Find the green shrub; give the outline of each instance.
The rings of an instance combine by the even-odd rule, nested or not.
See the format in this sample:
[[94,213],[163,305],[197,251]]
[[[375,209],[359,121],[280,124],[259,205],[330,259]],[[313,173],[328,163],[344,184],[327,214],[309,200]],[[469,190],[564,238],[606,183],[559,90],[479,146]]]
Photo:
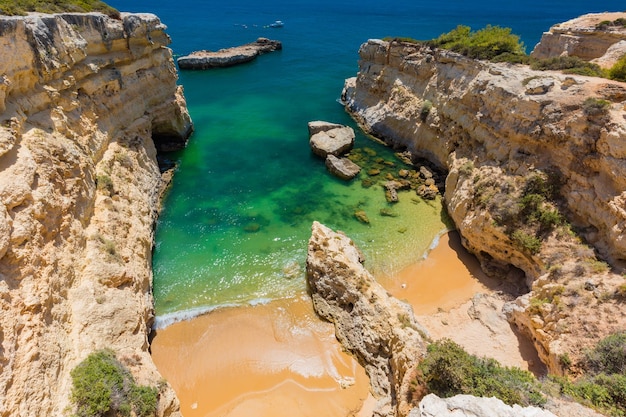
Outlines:
[[602,373],[591,377],[588,376],[573,382],[562,379],[552,378],[560,384],[562,393],[573,398],[579,402],[598,409],[604,413],[612,416],[621,417],[626,415],[626,375],[618,374],[606,374]]
[[513,232],[511,236],[512,240],[522,249],[525,250],[531,254],[536,254],[540,252],[542,245],[542,241],[538,237],[531,235],[527,233],[522,230],[518,229]]
[[108,348],[91,353],[87,358],[71,371],[72,382],[71,401],[76,406],[76,417],[125,416],[130,416],[132,411],[139,417],[146,417],[155,415],[158,401],[158,389],[142,386],[137,386],[131,374],[117,359],[114,352]]
[[101,174],[96,176],[96,188],[107,193],[110,195],[113,194],[114,190],[114,186],[113,182],[111,178],[108,174]]
[[120,12],[100,0],[57,0],[53,1],[45,0],[0,0],[0,14],[9,15],[24,15],[30,12],[52,13],[73,12],[100,12],[117,19],[120,19]]
[[611,335],[600,341],[596,347],[585,355],[585,360],[586,366],[593,374],[602,373],[613,374],[615,373],[626,374],[626,331],[622,331]]
[[599,65],[587,61],[575,56],[560,56],[543,59],[532,59],[530,65],[533,70],[539,70],[543,71],[548,70],[562,71],[566,73],[589,76],[603,77],[605,74]]
[[610,78],[614,80],[626,82],[626,54],[618,60],[618,61],[613,67],[609,69],[608,74]]
[[422,121],[425,121],[429,114],[431,110],[433,105],[431,101],[429,100],[425,100],[422,104],[422,106],[420,112],[420,117]]
[[607,30],[612,27],[626,27],[626,19],[624,18],[619,18],[613,21],[606,20],[602,21],[596,25],[596,30],[598,30],[602,31]]
[[443,397],[448,397],[460,394],[467,394],[486,397],[495,396],[508,404],[533,405],[542,405],[546,400],[540,390],[540,384],[529,372],[516,368],[502,367],[496,360],[485,358],[479,358],[464,351],[459,345],[452,341],[444,339],[429,345],[426,357],[422,362],[419,367],[423,381],[429,391]]
[[609,109],[611,103],[609,101],[602,99],[589,97],[582,103],[582,108],[584,113],[589,116],[597,116],[602,115],[607,113]]
[[507,62],[513,59],[514,56],[525,57],[525,48],[518,36],[511,33],[511,29],[488,25],[484,28],[473,32],[469,26],[460,25],[451,31],[443,34],[431,41],[427,42],[430,46],[451,50],[462,54],[473,59],[496,60],[501,56],[506,57]]

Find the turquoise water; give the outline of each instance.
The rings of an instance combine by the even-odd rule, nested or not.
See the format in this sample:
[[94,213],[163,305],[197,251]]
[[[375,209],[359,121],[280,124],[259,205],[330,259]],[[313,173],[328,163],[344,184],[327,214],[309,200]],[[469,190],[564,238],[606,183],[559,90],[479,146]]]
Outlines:
[[[308,145],[307,121],[324,120],[355,126],[337,101],[345,78],[356,75],[359,45],[370,37],[405,36],[421,39],[431,38],[462,23],[477,28],[489,23],[509,26],[522,37],[529,51],[551,25],[587,12],[624,9],[618,1],[597,1],[593,5],[580,1],[529,2],[461,1],[436,2],[412,1],[336,1],[236,0],[228,2],[135,0],[131,2],[107,1],[122,11],[155,12],[167,26],[176,56],[200,49],[217,49],[253,41],[260,35],[283,41],[284,49],[235,68],[196,72],[181,72],[180,79],[196,129],[187,149],[172,155],[179,165],[157,229],[157,242],[153,258],[156,309],[161,325],[224,305],[252,303],[297,294],[305,289],[304,264],[311,223],[314,219],[346,232],[366,254],[367,266],[376,273],[391,273],[421,258],[436,237],[446,226],[440,202],[425,202],[409,192],[401,194],[401,203],[389,207],[380,186],[364,188],[359,179],[349,183],[334,179],[326,172],[323,162],[311,155]],[[358,133],[356,148],[371,148],[377,156],[397,165],[389,172],[403,167],[390,151]],[[358,222],[353,213],[363,209],[371,220],[369,225]],[[286,23],[283,29],[269,29],[262,26],[279,19]],[[381,208],[391,208],[397,217],[380,216]]]

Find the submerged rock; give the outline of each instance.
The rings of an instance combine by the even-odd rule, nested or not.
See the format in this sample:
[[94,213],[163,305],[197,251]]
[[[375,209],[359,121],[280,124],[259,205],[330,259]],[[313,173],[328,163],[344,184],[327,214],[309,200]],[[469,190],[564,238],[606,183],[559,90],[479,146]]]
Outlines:
[[232,66],[252,61],[258,56],[265,53],[276,51],[282,49],[282,43],[279,41],[260,37],[254,42],[240,46],[219,50],[214,52],[205,50],[192,52],[191,54],[177,58],[178,68],[185,69],[206,69]]
[[361,169],[359,166],[347,158],[338,158],[331,154],[326,156],[326,161],[325,163],[327,168],[330,173],[339,178],[344,180],[348,180],[352,179],[358,175]]

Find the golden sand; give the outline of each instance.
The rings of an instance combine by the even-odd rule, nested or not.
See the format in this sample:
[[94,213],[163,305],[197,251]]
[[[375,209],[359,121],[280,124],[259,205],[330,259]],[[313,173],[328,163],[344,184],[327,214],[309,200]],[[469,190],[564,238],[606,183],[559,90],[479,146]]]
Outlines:
[[304,298],[276,301],[266,305],[223,309],[189,321],[177,323],[157,332],[152,345],[152,355],[161,373],[171,384],[179,397],[183,414],[187,417],[229,416],[282,417],[346,416],[357,412],[368,395],[369,383],[364,371],[352,357],[343,352],[335,338],[332,324],[319,320],[313,311],[310,299]]
[[424,260],[408,266],[393,276],[376,277],[380,283],[395,297],[412,305],[416,315],[425,315],[435,313],[439,310],[448,310],[468,300],[478,292],[490,292],[488,286],[492,282],[482,271],[476,258],[470,254],[462,247],[459,234],[454,231],[441,236],[437,245]]
[[[304,295],[295,299],[275,301],[265,305],[222,309],[189,321],[177,323],[158,331],[152,345],[152,355],[161,373],[171,384],[179,397],[183,414],[187,417],[287,417],[352,416],[371,415],[371,411],[358,413],[362,406],[371,409],[373,402],[369,393],[369,382],[362,367],[350,356],[343,352],[335,338],[333,325],[320,320],[313,311],[310,298]],[[439,244],[431,251],[426,259],[408,267],[394,276],[377,278],[393,295],[410,303],[418,315],[430,315],[465,303],[477,292],[489,292],[489,280],[483,274],[476,259],[461,247],[458,234],[453,232],[442,235]]]

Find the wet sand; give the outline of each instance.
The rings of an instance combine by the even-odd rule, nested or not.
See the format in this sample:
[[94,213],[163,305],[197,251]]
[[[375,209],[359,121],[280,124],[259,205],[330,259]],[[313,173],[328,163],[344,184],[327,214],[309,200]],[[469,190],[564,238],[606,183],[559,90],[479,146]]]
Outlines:
[[[365,409],[372,406],[368,380],[362,367],[350,356],[343,352],[335,338],[332,324],[320,320],[315,314],[309,296],[303,295],[297,299],[281,300],[258,306],[222,309],[189,321],[177,323],[158,331],[152,345],[152,356],[159,370],[178,394],[185,417],[272,417],[369,416],[371,411],[359,411],[365,400]],[[494,293],[495,284],[483,274],[476,259],[462,248],[458,234],[452,231],[440,237],[439,244],[431,251],[426,259],[406,268],[394,276],[377,277],[389,292],[412,305],[418,317],[435,338],[448,337],[463,345],[468,351],[498,358],[506,364],[524,367],[529,357],[522,357],[518,340],[505,321],[498,340],[492,337],[493,330],[470,318],[463,310],[476,293]],[[460,329],[471,329],[472,335],[465,335]]]
[[158,331],[152,345],[152,356],[164,378],[170,382],[180,399],[184,417],[242,417],[246,416],[265,417],[288,417],[347,416],[356,414],[369,393],[369,381],[364,371],[353,358],[342,351],[334,336],[334,327],[329,322],[323,322],[315,315],[309,297],[276,301],[266,305],[222,309],[189,321],[177,323]]
[[395,297],[411,304],[416,315],[430,315],[442,310],[448,310],[468,300],[478,292],[491,292],[490,288],[498,284],[483,273],[476,258],[470,254],[462,247],[459,234],[455,232],[449,232],[440,236],[437,246],[430,251],[426,259],[408,266],[393,276],[377,277],[378,281]]

